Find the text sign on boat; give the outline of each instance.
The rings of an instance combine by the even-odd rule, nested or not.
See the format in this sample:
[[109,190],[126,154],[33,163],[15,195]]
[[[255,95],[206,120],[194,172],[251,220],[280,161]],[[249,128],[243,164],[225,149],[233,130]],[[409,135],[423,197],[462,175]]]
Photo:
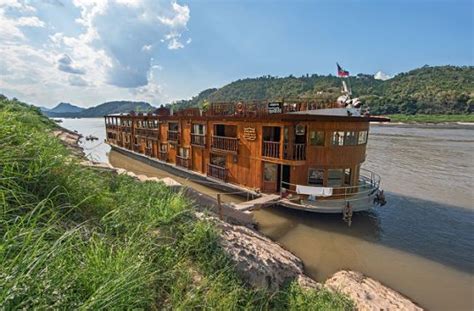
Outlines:
[[281,103],[277,102],[271,102],[269,103],[268,104],[268,113],[271,114],[275,114],[280,113],[282,112]]

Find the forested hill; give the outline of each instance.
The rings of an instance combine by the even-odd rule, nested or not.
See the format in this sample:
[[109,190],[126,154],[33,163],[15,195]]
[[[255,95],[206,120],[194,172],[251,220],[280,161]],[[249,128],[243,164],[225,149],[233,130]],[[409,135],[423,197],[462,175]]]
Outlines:
[[95,107],[88,108],[78,112],[63,112],[59,113],[51,111],[43,112],[51,117],[86,117],[84,118],[93,117],[101,117],[108,114],[125,113],[132,111],[144,112],[153,111],[155,108],[148,103],[144,102],[124,101],[111,101],[99,105]]
[[[399,74],[391,79],[384,81],[375,79],[373,75],[359,74],[350,78],[350,82],[354,95],[361,98],[370,108],[373,114],[414,114],[418,113],[431,114],[470,113],[474,110],[474,66],[468,66],[459,67],[453,66],[441,66],[435,67],[426,66],[408,72]],[[341,79],[331,75],[327,76],[314,74],[298,77],[290,76],[281,78],[268,76],[238,80],[218,89],[208,89],[189,100],[183,100],[176,103],[177,108],[203,105],[207,101],[253,100],[304,97],[319,97],[323,100],[327,99],[334,100],[340,95]]]

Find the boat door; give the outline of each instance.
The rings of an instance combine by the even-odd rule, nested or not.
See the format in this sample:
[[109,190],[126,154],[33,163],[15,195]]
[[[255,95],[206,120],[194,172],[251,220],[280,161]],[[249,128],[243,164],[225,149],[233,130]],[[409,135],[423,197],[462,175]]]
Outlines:
[[263,192],[268,193],[273,193],[278,192],[279,188],[280,180],[281,176],[280,175],[280,165],[274,163],[268,162],[263,162]]

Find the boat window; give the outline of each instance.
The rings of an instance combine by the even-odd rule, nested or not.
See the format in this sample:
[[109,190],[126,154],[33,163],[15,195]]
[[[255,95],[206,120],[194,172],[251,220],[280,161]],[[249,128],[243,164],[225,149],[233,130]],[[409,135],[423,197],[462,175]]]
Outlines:
[[358,144],[366,144],[367,142],[368,135],[368,131],[360,131],[359,134],[358,140]]
[[166,153],[168,150],[168,145],[166,144],[160,144],[160,152]]
[[345,133],[345,137],[344,144],[347,145],[356,145],[357,143],[357,132],[353,131],[350,131]]
[[179,156],[183,158],[189,158],[189,149],[187,148],[180,147],[178,151]]
[[329,169],[328,172],[328,179],[327,183],[328,187],[337,187],[341,186],[343,174],[343,170],[341,169]]
[[171,131],[175,131],[175,132],[179,131],[179,124],[176,122],[169,122],[168,125],[168,130]]
[[276,182],[277,178],[277,170],[278,166],[277,164],[265,162],[264,165],[264,181],[267,182]]
[[149,140],[147,142],[147,148],[151,149],[152,147],[152,142],[153,141]]
[[205,125],[203,124],[193,124],[192,133],[195,134],[201,135],[205,135]]
[[343,131],[339,131],[337,132],[333,132],[332,137],[332,145],[339,146],[345,145],[344,144],[344,139],[345,133]]
[[323,131],[311,131],[310,134],[310,144],[313,145],[320,146],[324,146],[325,144],[325,132]]
[[237,137],[237,126],[233,125],[216,124],[214,127],[214,136],[229,137]]
[[324,170],[322,169],[314,169],[310,168],[308,172],[308,185],[310,185],[323,186],[324,176]]
[[349,185],[351,185],[352,175],[352,169],[348,168],[344,170],[344,184]]
[[221,155],[213,154],[211,154],[210,161],[212,165],[214,165],[225,168],[226,166],[226,157]]
[[281,132],[281,128],[279,127],[275,127],[263,126],[263,131],[262,129],[263,135],[263,139],[264,141],[279,142],[280,140]]

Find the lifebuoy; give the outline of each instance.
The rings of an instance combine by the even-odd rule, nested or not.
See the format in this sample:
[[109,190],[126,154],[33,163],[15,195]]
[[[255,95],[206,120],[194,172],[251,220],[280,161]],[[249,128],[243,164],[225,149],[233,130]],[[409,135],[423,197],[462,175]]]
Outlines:
[[237,111],[238,113],[242,113],[243,111],[243,104],[241,102],[237,103],[237,107],[236,105]]

